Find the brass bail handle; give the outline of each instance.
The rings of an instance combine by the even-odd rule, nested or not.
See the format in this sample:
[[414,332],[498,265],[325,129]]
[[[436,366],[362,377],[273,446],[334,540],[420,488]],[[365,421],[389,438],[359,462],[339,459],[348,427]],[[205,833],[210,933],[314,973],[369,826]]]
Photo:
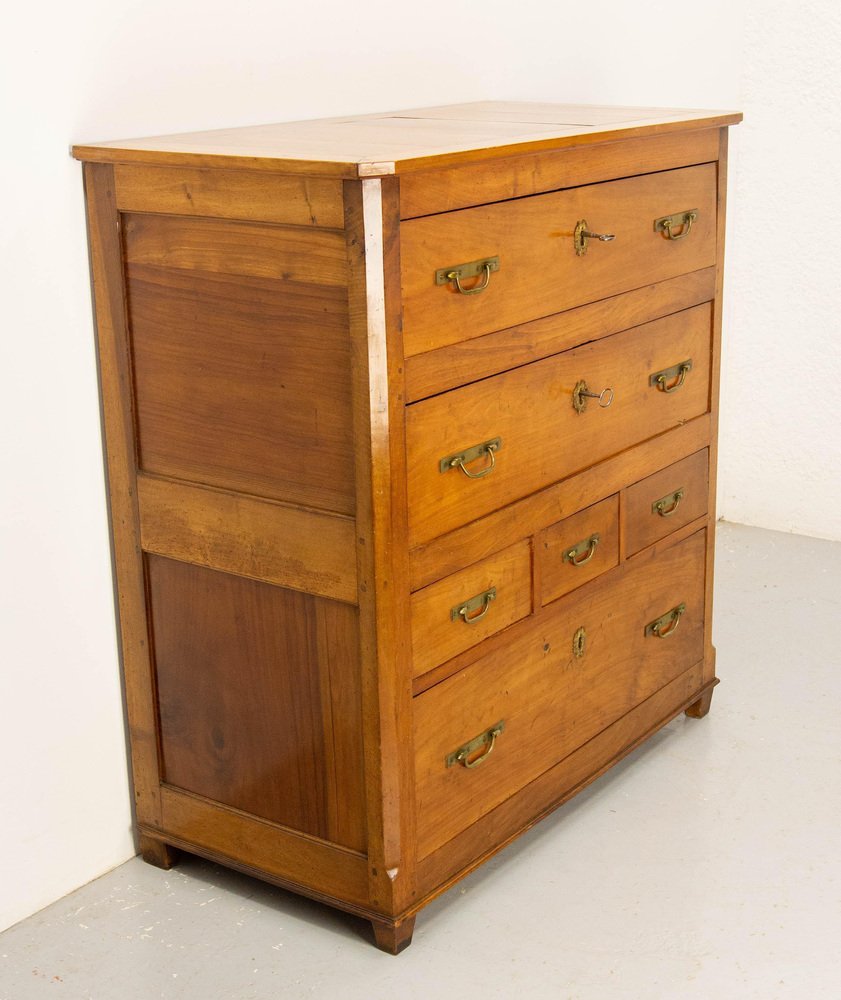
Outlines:
[[564,562],[568,562],[575,567],[586,565],[594,557],[596,549],[600,540],[600,535],[596,533],[576,544],[564,553]]
[[[445,473],[453,469],[460,469],[468,479],[481,479],[491,474],[495,468],[496,460],[496,453],[502,446],[502,438],[495,438],[472,446],[453,454],[446,455],[439,460],[439,473]],[[471,471],[467,466],[471,463],[482,458],[486,459],[486,463],[477,471]]]
[[451,617],[453,621],[460,620],[469,625],[476,624],[487,616],[492,602],[496,599],[497,593],[495,586],[451,609]]
[[600,407],[606,409],[611,405],[614,399],[614,391],[612,387],[606,387],[597,393],[589,390],[586,381],[580,380],[574,388],[572,400],[574,409],[579,413],[583,412],[586,406],[586,398],[593,398],[597,400]]
[[473,295],[478,294],[486,289],[490,283],[491,273],[491,267],[489,263],[483,264],[483,276],[480,282],[471,288],[465,288],[461,283],[461,273],[457,269],[448,273],[449,280],[453,282],[455,287],[460,294],[465,295]]
[[[699,215],[697,208],[657,219],[654,223],[654,230],[663,234],[669,241],[676,241],[688,237],[691,231],[693,223]],[[675,227],[680,227],[680,232],[675,232]]]
[[[435,284],[439,286],[449,284],[461,295],[476,295],[488,289],[492,272],[500,270],[500,260],[497,255],[476,260],[435,270]],[[471,286],[466,288],[462,281],[475,278],[479,280]]]
[[661,639],[666,638],[674,634],[678,627],[682,616],[686,609],[685,603],[682,603],[677,606],[658,619],[646,626],[645,631],[646,636],[651,635]]
[[652,506],[652,511],[662,517],[668,517],[672,515],[677,511],[680,504],[685,495],[685,490],[682,488],[654,502]]
[[489,444],[486,448],[486,453],[490,459],[490,463],[477,472],[472,472],[467,469],[463,459],[453,460],[453,467],[458,467],[468,478],[475,479],[483,478],[490,474],[494,470],[496,461],[495,457],[496,449],[495,445]]
[[[693,362],[691,358],[658,372],[652,373],[648,382],[659,391],[666,393],[672,393],[678,390],[684,383],[687,375],[693,368]],[[670,379],[674,380],[669,384]]]
[[690,365],[681,365],[678,372],[677,380],[670,385],[666,385],[666,376],[662,374],[658,376],[657,383],[658,390],[668,393],[672,393],[681,387],[684,383],[687,374],[690,370]]
[[[505,729],[505,723],[504,718],[487,730],[449,754],[445,758],[445,766],[448,768],[459,765],[469,769],[479,766],[489,757],[495,746],[497,738]],[[470,759],[478,750],[484,750],[479,755]]]

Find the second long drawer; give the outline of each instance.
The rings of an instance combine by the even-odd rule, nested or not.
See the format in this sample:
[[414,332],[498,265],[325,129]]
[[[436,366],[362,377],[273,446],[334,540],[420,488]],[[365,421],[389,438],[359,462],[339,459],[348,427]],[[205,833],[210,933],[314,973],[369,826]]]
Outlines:
[[[414,547],[708,411],[709,399],[711,305],[705,304],[409,406],[406,411],[410,542]],[[580,392],[600,393],[605,388],[612,392],[612,402],[604,409],[594,397]]]
[[415,737],[418,841],[420,858],[427,855],[703,658],[705,530],[700,531],[640,565],[615,571],[553,605],[510,643],[415,698]]

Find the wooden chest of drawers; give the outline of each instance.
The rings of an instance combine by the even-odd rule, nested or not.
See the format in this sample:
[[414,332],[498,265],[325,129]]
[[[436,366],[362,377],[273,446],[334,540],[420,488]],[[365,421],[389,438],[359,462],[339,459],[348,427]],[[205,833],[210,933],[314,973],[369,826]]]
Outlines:
[[380,947],[396,952],[409,943],[417,910],[680,713],[705,715],[716,680],[710,630],[726,138],[738,114],[484,103],[371,116],[76,147],[85,171],[115,561],[138,829],[143,857],[166,868],[181,847],[369,918]]

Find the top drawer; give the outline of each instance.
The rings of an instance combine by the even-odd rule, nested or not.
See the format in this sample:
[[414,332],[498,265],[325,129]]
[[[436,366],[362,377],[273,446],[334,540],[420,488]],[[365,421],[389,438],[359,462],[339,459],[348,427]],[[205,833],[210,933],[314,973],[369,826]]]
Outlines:
[[[400,226],[404,347],[408,357],[715,264],[716,245],[716,164],[710,163],[507,201],[403,222]],[[475,294],[460,294],[454,283],[436,284],[435,271],[498,256],[500,268],[490,274],[487,289]],[[589,239],[584,254],[576,254],[575,229],[584,220],[588,231],[616,236],[610,243]],[[655,228],[655,220],[676,215],[671,238]],[[680,218],[690,209],[697,214],[689,229],[680,226]],[[463,281],[465,290],[475,286],[484,276]]]

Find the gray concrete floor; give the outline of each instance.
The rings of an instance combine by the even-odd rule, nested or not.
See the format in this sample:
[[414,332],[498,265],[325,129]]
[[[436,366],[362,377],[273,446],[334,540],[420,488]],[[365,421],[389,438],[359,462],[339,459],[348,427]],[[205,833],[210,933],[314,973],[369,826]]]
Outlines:
[[603,778],[420,914],[412,946],[397,959],[374,950],[367,923],[192,857],[167,874],[134,859],[0,935],[0,1000],[195,1000],[247,1000],[317,998],[349,1000],[496,997],[650,1000],[841,997],[841,728],[837,719],[841,694],[841,545],[727,524],[719,526],[715,633],[721,682],[706,720],[677,719]]

